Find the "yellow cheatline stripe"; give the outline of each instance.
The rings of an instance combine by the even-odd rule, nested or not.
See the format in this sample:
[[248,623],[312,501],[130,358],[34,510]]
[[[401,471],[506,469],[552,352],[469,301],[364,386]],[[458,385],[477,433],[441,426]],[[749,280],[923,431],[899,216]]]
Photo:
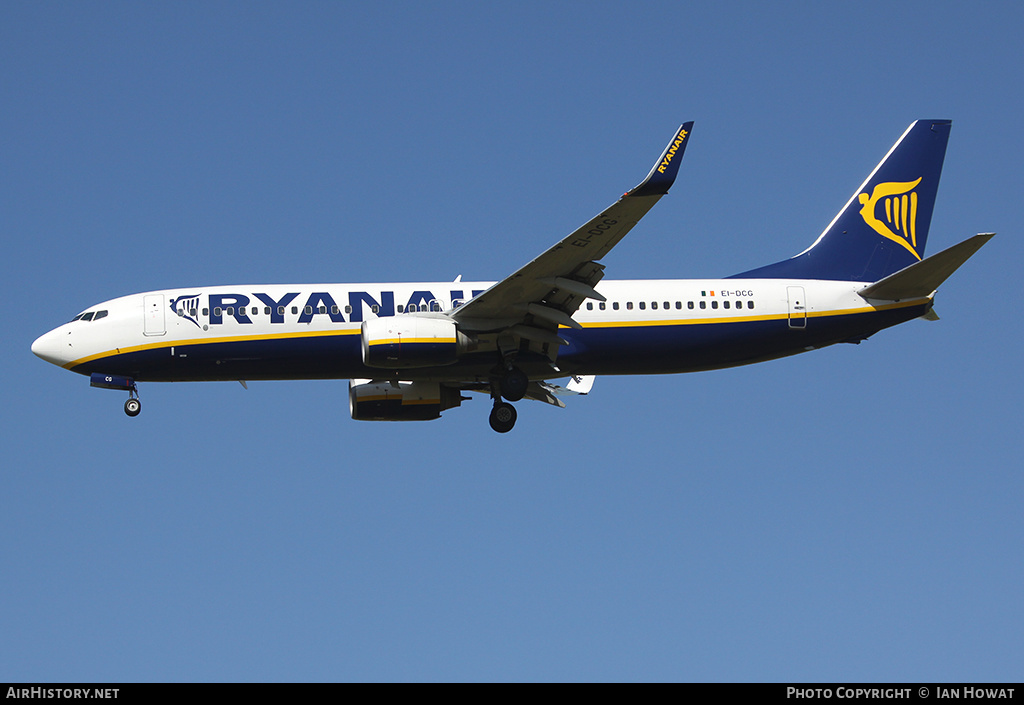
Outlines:
[[456,344],[456,338],[394,338],[392,339],[382,339],[370,341],[368,344],[371,346],[377,345],[398,344]]
[[[630,327],[642,327],[688,325],[698,325],[714,323],[746,322],[784,319],[789,317],[785,315],[761,315],[753,316],[722,318],[667,319],[666,320],[650,319],[635,321],[627,321],[592,323],[582,322],[581,325],[585,328]],[[567,326],[560,326],[560,328],[567,328]]]
[[326,337],[353,335],[360,335],[362,331],[358,328],[353,329],[330,331],[312,331],[241,336],[231,336],[211,338],[164,340],[157,342],[111,350],[81,358],[63,365],[62,368],[68,369],[95,360],[117,355],[171,347],[225,343],[259,341],[299,338]]

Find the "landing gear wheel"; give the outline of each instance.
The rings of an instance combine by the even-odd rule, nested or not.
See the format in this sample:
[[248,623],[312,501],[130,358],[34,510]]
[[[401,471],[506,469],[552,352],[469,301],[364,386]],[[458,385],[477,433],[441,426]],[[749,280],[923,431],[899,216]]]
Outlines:
[[529,382],[528,376],[516,367],[510,367],[500,379],[500,388],[501,396],[508,401],[513,402],[521,400],[525,395]]
[[517,419],[517,413],[515,409],[511,404],[503,402],[496,402],[489,416],[489,423],[493,430],[499,433],[506,433],[512,429]]
[[130,417],[136,417],[141,411],[141,404],[139,400],[135,398],[129,398],[124,405],[124,412]]

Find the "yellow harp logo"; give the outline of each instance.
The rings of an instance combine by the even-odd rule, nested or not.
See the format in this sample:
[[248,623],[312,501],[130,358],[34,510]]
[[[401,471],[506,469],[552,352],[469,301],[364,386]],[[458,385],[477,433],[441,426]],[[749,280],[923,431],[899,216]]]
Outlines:
[[[922,260],[916,249],[916,225],[918,198],[915,188],[920,184],[921,178],[911,182],[888,182],[876,184],[870,196],[866,193],[859,194],[858,199],[862,206],[860,213],[866,224],[882,236],[904,246],[918,260]],[[884,207],[884,222],[878,217],[877,208],[880,201]]]

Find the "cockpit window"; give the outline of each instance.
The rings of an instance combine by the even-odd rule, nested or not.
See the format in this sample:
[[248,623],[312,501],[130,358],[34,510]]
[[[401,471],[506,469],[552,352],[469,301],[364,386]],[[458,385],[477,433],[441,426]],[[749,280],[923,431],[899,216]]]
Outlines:
[[92,311],[79,314],[73,318],[70,322],[81,321],[93,321],[101,319],[109,315],[107,310],[101,310],[99,311]]

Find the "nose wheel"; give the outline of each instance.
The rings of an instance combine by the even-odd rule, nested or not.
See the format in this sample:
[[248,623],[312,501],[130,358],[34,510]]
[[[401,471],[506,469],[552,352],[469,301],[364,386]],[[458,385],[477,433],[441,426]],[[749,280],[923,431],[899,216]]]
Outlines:
[[141,403],[138,397],[137,387],[133,382],[129,390],[129,399],[125,402],[124,407],[125,414],[130,417],[138,416],[141,411]]

